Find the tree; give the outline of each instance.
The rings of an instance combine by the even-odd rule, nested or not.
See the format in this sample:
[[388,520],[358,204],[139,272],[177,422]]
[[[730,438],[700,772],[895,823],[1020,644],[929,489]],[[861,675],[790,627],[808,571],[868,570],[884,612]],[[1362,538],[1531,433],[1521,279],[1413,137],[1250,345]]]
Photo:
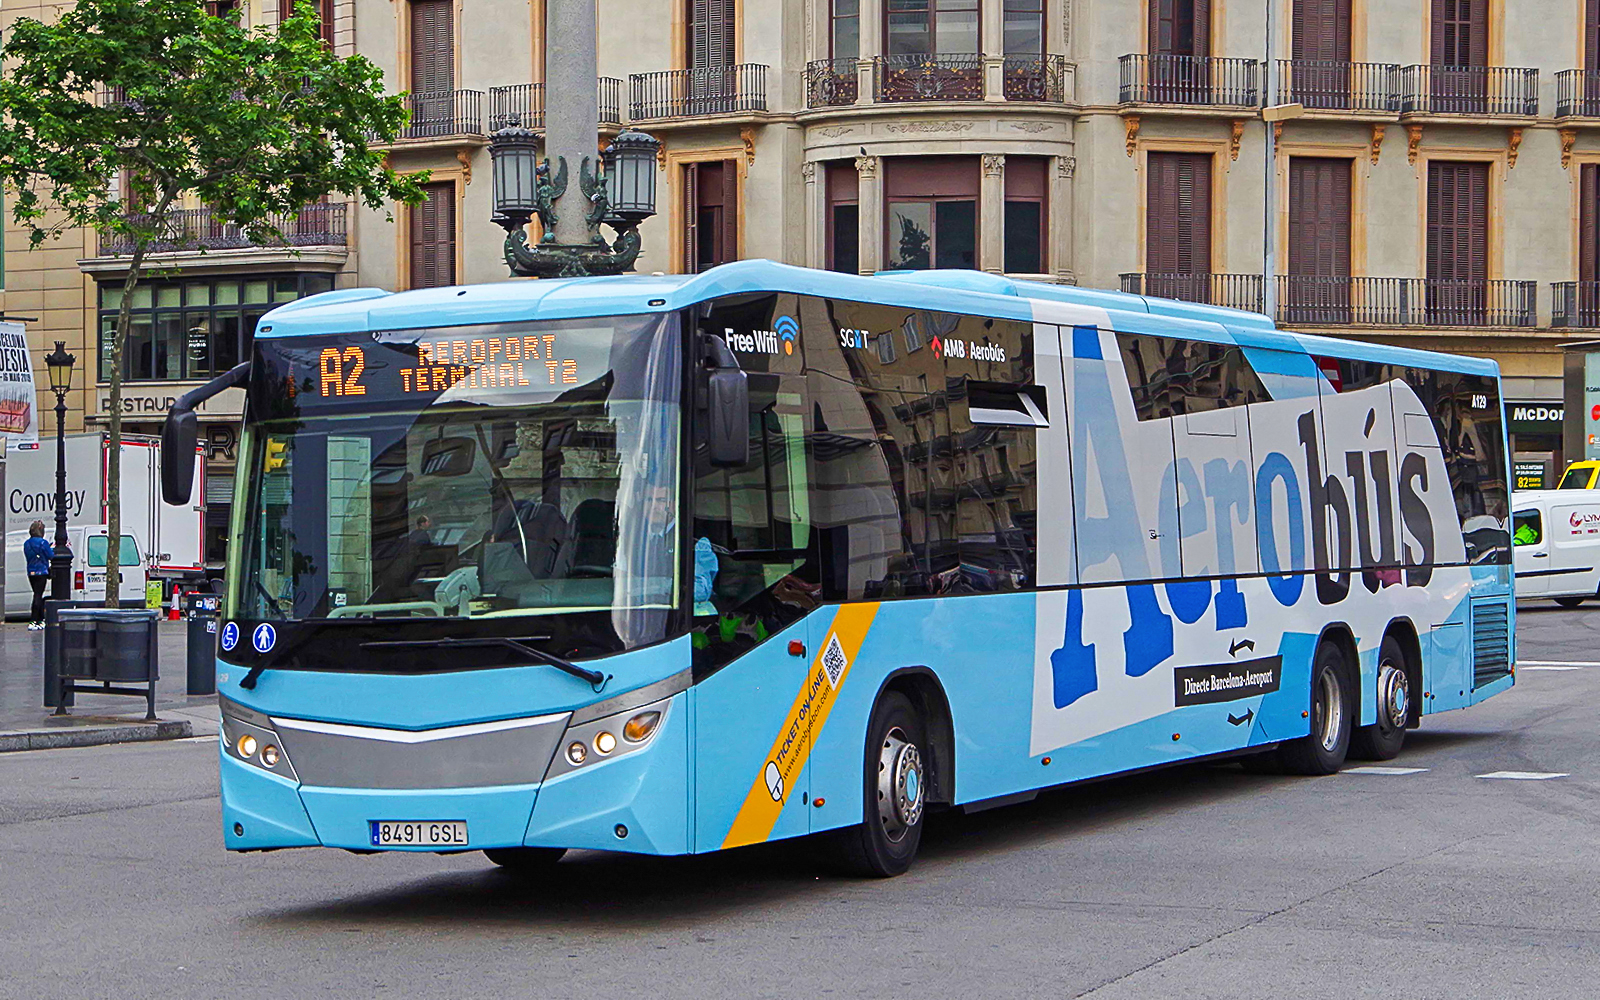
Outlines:
[[272,30],[242,28],[237,10],[209,15],[202,0],[81,0],[52,25],[25,18],[15,22],[0,52],[9,70],[0,82],[0,182],[13,191],[14,216],[35,245],[85,226],[130,249],[121,307],[110,349],[107,600],[115,608],[119,583],[121,388],[133,293],[156,251],[193,245],[181,230],[185,201],[204,202],[218,221],[235,225],[254,243],[281,242],[280,221],[332,193],[354,197],[373,209],[420,202],[424,177],[401,178],[370,145],[393,142],[408,118],[402,98],[384,95],[381,71],[363,57],[339,58],[318,38],[317,4],[301,0],[294,16]]

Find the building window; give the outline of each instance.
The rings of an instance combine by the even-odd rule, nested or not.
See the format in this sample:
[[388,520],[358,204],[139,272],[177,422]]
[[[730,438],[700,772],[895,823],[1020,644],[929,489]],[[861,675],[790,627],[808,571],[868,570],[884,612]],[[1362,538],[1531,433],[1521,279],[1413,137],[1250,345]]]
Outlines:
[[687,59],[689,68],[703,68],[734,66],[736,54],[735,30],[737,21],[736,0],[687,0],[689,22]]
[[1211,260],[1211,154],[1151,152],[1147,162],[1146,247],[1146,294],[1203,302],[1209,301]]
[[453,181],[424,185],[425,200],[409,208],[410,288],[440,287],[454,284],[456,279],[456,193]]
[[[291,13],[310,9],[319,21],[319,31],[321,39],[330,46],[334,44],[334,10],[335,0],[279,0],[279,9],[278,20],[280,24],[291,16]],[[236,3],[208,5],[231,8],[235,7]]]
[[1584,0],[1584,12],[1583,33],[1579,43],[1583,49],[1583,67],[1589,73],[1600,73],[1600,0]]
[[929,157],[925,158],[897,158],[885,160],[886,228],[885,262],[888,269],[976,268],[978,163],[973,157]]
[[826,173],[828,213],[827,222],[827,265],[830,270],[851,274],[859,274],[859,176],[851,161],[843,160],[825,163]]
[[1489,167],[1488,163],[1435,161],[1429,162],[1426,249],[1428,280],[1427,305],[1430,322],[1455,325],[1479,325],[1484,321],[1488,303],[1488,193]]
[[[257,323],[275,305],[333,289],[333,277],[325,274],[285,274],[222,279],[145,281],[134,289],[129,333],[123,351],[123,378],[129,381],[202,380],[222,374],[249,356]],[[99,381],[109,381],[111,350],[123,294],[121,283],[105,283],[99,288],[99,324],[101,335]]]
[[454,90],[454,0],[411,0],[410,17],[410,89],[413,94],[448,92]]
[[205,5],[207,13],[211,16],[223,16],[232,14],[239,6],[237,0],[207,0]]
[[1585,282],[1600,282],[1600,164],[1589,163],[1581,165],[1580,180],[1579,243],[1579,280]]
[[1210,0],[1149,0],[1149,41],[1151,55],[1206,56],[1210,55],[1209,22]]
[[1004,0],[1003,19],[1003,33],[1004,51],[1006,55],[1038,55],[1044,52],[1044,0]]
[[980,41],[979,0],[887,0],[885,11],[885,36],[888,42],[887,49],[890,55],[952,54],[975,54],[981,52]]
[[1047,170],[1045,157],[1007,157],[1005,166],[1004,271],[1013,274],[1040,274],[1046,271]]
[[1351,59],[1351,0],[1294,0],[1291,13],[1291,39],[1294,64],[1291,78],[1295,100],[1310,107],[1340,109],[1350,107],[1351,73],[1347,65]]
[[1488,0],[1433,0],[1431,25],[1432,63],[1437,66],[1482,67],[1488,64],[1488,35],[1487,12]]
[[685,231],[684,266],[687,273],[697,273],[738,258],[738,173],[736,160],[723,160],[684,165],[684,203]]
[[860,54],[860,0],[832,0],[831,7],[830,56],[835,59],[851,59],[858,58]]
[[1349,323],[1351,259],[1351,183],[1353,163],[1350,159],[1293,157],[1290,161],[1287,295],[1283,296],[1291,323]]

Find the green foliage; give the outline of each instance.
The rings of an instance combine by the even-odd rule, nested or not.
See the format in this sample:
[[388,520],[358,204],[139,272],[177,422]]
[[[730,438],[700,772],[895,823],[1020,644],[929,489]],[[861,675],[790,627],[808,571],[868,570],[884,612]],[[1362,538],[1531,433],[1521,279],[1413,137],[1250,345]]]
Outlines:
[[311,4],[276,29],[247,31],[233,15],[209,16],[200,0],[81,0],[52,25],[26,18],[16,21],[0,50],[9,70],[0,81],[0,181],[13,190],[13,213],[36,245],[63,230],[85,225],[143,248],[163,236],[166,212],[192,194],[255,241],[270,242],[280,236],[272,221],[330,193],[349,194],[373,209],[421,200],[420,180],[397,176],[368,144],[393,142],[407,119],[402,99],[383,94],[381,71],[363,57],[339,58],[320,41]]

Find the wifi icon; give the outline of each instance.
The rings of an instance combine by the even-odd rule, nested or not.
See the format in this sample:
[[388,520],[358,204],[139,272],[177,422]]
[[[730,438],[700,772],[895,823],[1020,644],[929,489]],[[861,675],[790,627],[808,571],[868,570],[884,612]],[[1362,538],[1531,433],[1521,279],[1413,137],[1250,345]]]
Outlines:
[[779,317],[774,324],[774,329],[780,338],[786,355],[792,355],[800,333],[798,323],[792,317],[785,315]]

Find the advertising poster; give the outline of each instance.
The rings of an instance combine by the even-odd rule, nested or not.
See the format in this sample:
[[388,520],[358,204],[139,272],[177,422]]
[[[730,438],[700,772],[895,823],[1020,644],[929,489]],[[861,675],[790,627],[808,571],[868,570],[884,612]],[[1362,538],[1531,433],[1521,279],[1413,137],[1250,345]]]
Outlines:
[[32,362],[24,324],[0,320],[0,436],[12,442],[38,442],[36,397]]

